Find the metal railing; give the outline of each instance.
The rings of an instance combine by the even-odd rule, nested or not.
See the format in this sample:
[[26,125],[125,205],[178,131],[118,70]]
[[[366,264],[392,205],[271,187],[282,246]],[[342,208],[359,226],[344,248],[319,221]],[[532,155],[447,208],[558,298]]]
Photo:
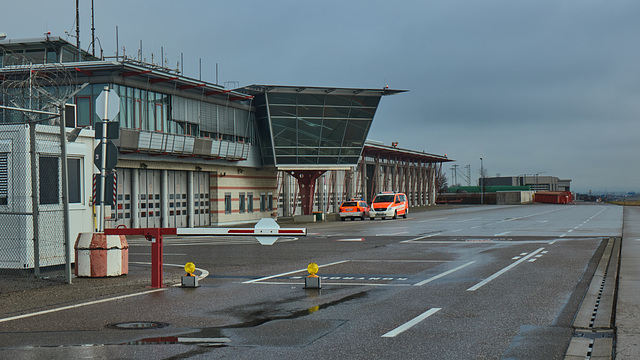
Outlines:
[[119,147],[124,151],[128,150],[155,153],[162,153],[171,155],[186,156],[193,155],[208,158],[218,158],[236,161],[239,160],[245,160],[249,157],[250,144],[219,139],[214,139],[198,138],[191,136],[179,135],[135,129],[121,128]]

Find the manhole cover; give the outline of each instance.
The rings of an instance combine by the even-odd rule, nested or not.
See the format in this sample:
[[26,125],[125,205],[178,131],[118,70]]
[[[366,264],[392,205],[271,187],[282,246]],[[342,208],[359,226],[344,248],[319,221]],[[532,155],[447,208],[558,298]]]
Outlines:
[[168,323],[156,322],[125,322],[123,323],[119,323],[106,325],[107,329],[108,328],[127,330],[137,330],[156,329],[165,327],[169,325]]

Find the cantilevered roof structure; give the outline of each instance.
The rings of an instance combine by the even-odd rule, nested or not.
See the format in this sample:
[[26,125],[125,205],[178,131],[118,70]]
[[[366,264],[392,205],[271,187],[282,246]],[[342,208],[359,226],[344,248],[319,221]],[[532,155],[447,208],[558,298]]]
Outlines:
[[357,164],[381,97],[400,93],[407,90],[318,87],[266,85],[250,85],[236,90],[254,96],[253,104],[256,108],[256,118],[260,127],[262,155],[264,164],[273,164],[280,170],[342,170],[351,168]]
[[304,213],[310,213],[313,203],[316,179],[329,170],[348,170],[357,165],[376,111],[382,96],[400,93],[407,90],[322,87],[266,85],[251,85],[236,90],[254,96],[253,104],[256,109],[256,120],[259,130],[261,152],[264,164],[273,165],[280,170],[285,171],[298,179]]
[[451,162],[456,160],[449,159],[446,155],[439,155],[405,149],[399,148],[396,146],[388,146],[371,141],[367,141],[363,151],[363,157],[382,158],[392,158],[401,161],[429,163],[436,163]]

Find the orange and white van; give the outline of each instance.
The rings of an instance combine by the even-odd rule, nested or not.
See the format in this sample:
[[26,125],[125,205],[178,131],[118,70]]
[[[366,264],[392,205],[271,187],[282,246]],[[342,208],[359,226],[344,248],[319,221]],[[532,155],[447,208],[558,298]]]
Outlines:
[[340,217],[343,222],[347,218],[354,220],[355,218],[359,218],[363,220],[367,217],[369,217],[370,212],[370,208],[364,200],[351,199],[350,201],[346,201],[341,204],[339,211]]
[[389,217],[395,219],[399,216],[407,217],[409,212],[407,197],[404,193],[392,192],[382,192],[376,196],[371,204],[369,216],[371,221],[378,217],[383,219]]

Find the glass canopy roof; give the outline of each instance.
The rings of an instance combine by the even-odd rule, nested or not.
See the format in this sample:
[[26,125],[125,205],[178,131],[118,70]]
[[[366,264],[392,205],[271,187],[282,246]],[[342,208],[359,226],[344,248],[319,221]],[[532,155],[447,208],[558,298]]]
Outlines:
[[325,168],[329,165],[353,166],[357,164],[381,96],[401,92],[401,90],[378,89],[374,90],[358,89],[274,86],[254,85],[238,90],[253,94],[256,108],[256,119],[259,125],[263,160],[265,164],[273,164],[280,168],[313,167]]

